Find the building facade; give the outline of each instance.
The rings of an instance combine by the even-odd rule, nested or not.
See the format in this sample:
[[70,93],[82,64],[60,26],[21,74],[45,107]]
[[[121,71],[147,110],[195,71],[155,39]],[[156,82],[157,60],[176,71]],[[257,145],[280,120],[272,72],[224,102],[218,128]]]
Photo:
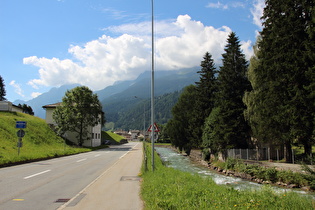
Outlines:
[[[92,147],[96,147],[101,145],[101,131],[102,127],[101,123],[100,123],[93,127],[91,126],[88,127],[88,139],[84,141],[83,146]],[[61,105],[61,103],[54,103],[56,104],[51,104],[43,106],[43,107],[46,111],[46,113],[45,117],[46,123],[53,127],[57,126],[57,125],[53,118],[53,113],[56,108],[56,107]],[[64,138],[65,138],[74,143],[78,145],[78,142],[77,133],[71,132],[69,131],[64,134]]]

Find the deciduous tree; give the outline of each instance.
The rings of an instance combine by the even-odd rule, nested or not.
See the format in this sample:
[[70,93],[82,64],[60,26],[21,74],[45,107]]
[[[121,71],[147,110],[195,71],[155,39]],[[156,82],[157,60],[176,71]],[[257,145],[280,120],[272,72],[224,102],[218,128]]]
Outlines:
[[191,148],[199,146],[197,141],[193,137],[192,133],[194,128],[191,122],[194,117],[194,109],[196,101],[197,94],[196,93],[196,88],[193,84],[185,88],[181,95],[176,104],[172,109],[172,113],[173,117],[168,123],[166,128],[168,134],[171,138],[172,144],[177,147],[181,150],[185,150],[185,151],[189,156]]
[[66,92],[64,97],[63,97],[61,105],[56,108],[53,114],[53,118],[57,124],[57,128],[60,134],[62,134],[68,131],[77,133],[78,143],[79,141],[79,146],[82,146],[85,140],[90,138],[88,135],[88,128],[96,125],[99,123],[105,124],[104,116],[101,105],[96,94],[94,94],[89,88],[84,86],[80,86]]

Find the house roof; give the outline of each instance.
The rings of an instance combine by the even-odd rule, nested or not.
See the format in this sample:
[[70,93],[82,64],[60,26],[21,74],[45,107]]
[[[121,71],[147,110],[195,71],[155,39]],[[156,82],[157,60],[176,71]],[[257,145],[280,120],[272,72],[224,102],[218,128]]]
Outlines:
[[56,107],[61,105],[61,102],[59,102],[57,103],[51,104],[43,106],[44,109],[49,108],[56,108]]

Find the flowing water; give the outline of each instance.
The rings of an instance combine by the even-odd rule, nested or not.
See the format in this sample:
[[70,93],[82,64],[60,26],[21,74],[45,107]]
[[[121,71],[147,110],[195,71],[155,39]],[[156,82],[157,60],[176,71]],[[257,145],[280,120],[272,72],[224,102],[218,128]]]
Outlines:
[[[176,169],[194,174],[198,174],[205,177],[209,177],[213,179],[216,184],[223,185],[227,185],[231,186],[235,189],[240,190],[256,190],[261,189],[264,185],[253,182],[241,179],[236,177],[226,176],[210,170],[204,167],[198,165],[194,163],[188,158],[176,152],[169,148],[157,147],[155,149],[159,154],[163,162],[165,162],[168,167],[171,167]],[[303,194],[307,194],[305,191],[293,189],[288,189],[275,186],[270,186],[277,192],[294,191]],[[314,195],[311,196],[315,198]]]

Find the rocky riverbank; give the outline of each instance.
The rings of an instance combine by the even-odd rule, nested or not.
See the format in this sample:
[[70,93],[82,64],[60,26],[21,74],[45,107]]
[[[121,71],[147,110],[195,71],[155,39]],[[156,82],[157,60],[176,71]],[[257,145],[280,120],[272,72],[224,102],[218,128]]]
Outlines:
[[[295,184],[280,182],[273,183],[250,175],[243,172],[238,172],[236,171],[223,169],[215,166],[208,162],[203,160],[202,157],[202,152],[199,150],[192,150],[189,157],[191,161],[192,161],[208,168],[211,170],[217,171],[219,173],[223,174],[227,176],[232,176],[244,179],[258,183],[263,184],[270,184],[277,185],[282,187],[291,188],[299,188],[302,190],[307,191],[311,191],[311,190],[310,186],[300,186],[296,184]],[[297,164],[278,163],[268,162],[247,161],[246,164],[254,164],[258,165],[262,167],[270,168],[274,168],[279,171],[282,170],[292,171],[295,173],[305,173],[305,172],[301,170],[301,165]]]

